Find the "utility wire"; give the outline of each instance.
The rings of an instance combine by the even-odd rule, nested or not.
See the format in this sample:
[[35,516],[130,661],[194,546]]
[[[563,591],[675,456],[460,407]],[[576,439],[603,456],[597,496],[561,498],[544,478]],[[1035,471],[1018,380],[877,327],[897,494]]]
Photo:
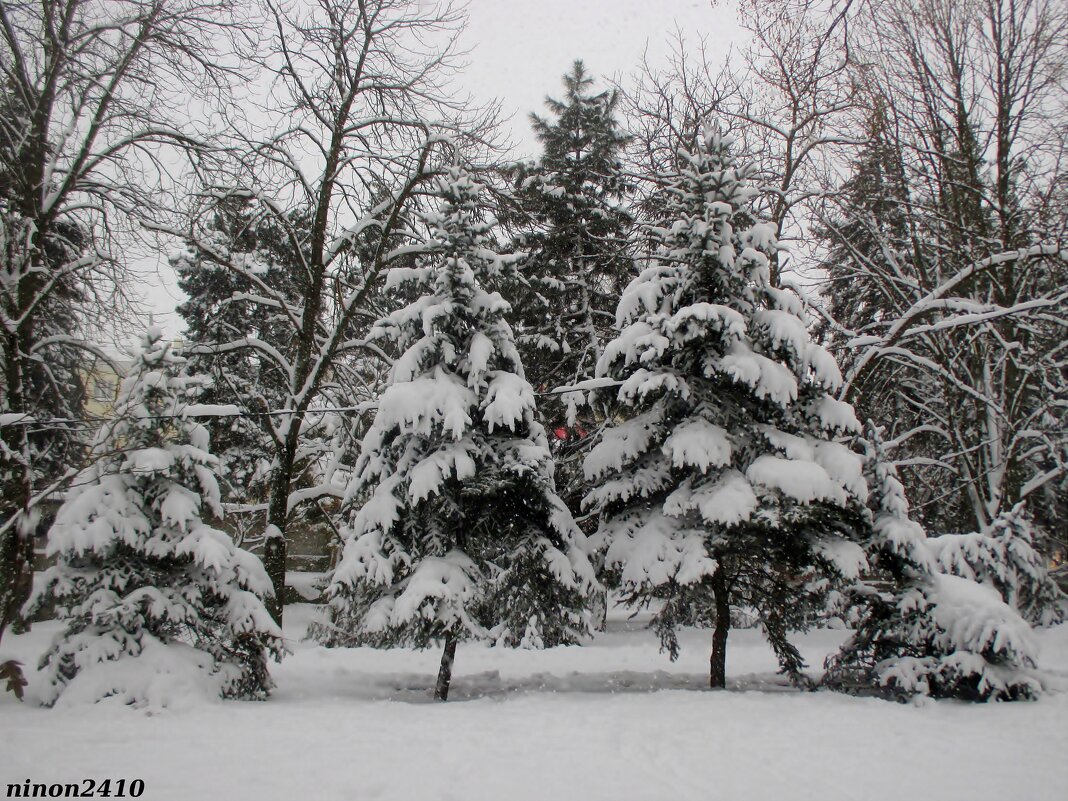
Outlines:
[[[231,412],[204,412],[192,411],[179,414],[149,415],[139,416],[133,419],[148,420],[202,418],[253,418],[292,415],[305,415],[326,413],[349,414],[364,413],[378,408],[378,402],[369,402],[345,407],[318,407],[299,412],[292,410],[247,411],[238,410]],[[42,426],[61,425],[69,426],[78,425],[86,428],[89,420],[76,418],[38,418],[29,413],[23,413],[20,419],[0,421],[0,427],[27,425],[38,425]],[[534,395],[540,397],[571,393],[585,390],[582,388],[564,387],[551,390],[535,391]],[[101,423],[116,419],[115,417],[100,417]],[[607,387],[598,386],[593,389],[602,389]],[[19,413],[8,413],[9,417]]]

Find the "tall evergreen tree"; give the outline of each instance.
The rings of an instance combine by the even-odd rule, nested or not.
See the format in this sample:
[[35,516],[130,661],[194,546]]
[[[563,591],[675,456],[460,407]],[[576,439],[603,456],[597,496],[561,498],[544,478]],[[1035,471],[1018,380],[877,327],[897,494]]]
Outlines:
[[833,358],[809,338],[797,297],[770,285],[769,261],[777,246],[773,226],[755,220],[748,208],[754,193],[746,184],[747,170],[736,165],[721,134],[702,134],[694,152],[679,151],[675,173],[662,176],[669,218],[649,232],[658,245],[647,266],[625,291],[617,310],[618,333],[599,361],[597,375],[617,382],[618,419],[585,460],[586,478],[597,483],[586,500],[602,517],[596,541],[630,604],[663,601],[653,623],[673,658],[677,653],[676,627],[698,605],[710,610],[715,621],[710,669],[711,687],[725,686],[726,647],[732,608],[751,607],[786,673],[800,682],[803,661],[786,634],[809,624],[807,614],[822,607],[831,588],[858,576],[866,564],[857,536],[864,530],[866,492],[859,456],[835,436],[859,430],[852,408],[830,397],[842,380]]
[[365,501],[353,516],[344,553],[328,591],[333,620],[314,632],[323,643],[426,647],[441,638],[445,644],[435,697],[447,699],[456,643],[475,638],[509,646],[537,647],[576,642],[587,630],[586,597],[596,583],[585,550],[585,538],[554,489],[552,460],[543,428],[536,420],[534,396],[505,316],[509,304],[483,288],[515,259],[494,253],[487,222],[480,220],[479,185],[456,168],[442,184],[440,209],[425,216],[432,240],[419,267],[391,269],[387,286],[419,289],[421,296],[377,324],[373,336],[400,349],[374,422],[365,439],[349,494],[354,502]]
[[866,144],[860,149],[852,166],[852,172],[839,191],[840,205],[849,214],[828,214],[815,229],[815,234],[827,246],[828,254],[820,267],[829,273],[825,289],[827,312],[838,326],[825,329],[841,368],[847,368],[854,351],[849,347],[852,337],[866,333],[865,327],[886,318],[893,310],[892,298],[883,297],[888,292],[907,293],[915,277],[906,273],[898,275],[899,286],[881,287],[868,280],[873,260],[884,270],[890,273],[910,244],[908,205],[910,201],[901,155],[888,133],[887,112],[875,98],[876,105],[867,118]]
[[210,454],[207,430],[187,416],[203,380],[178,373],[183,361],[172,354],[155,327],[144,336],[143,347],[121,389],[113,421],[106,425],[94,446],[95,463],[87,469],[60,510],[49,537],[48,553],[58,559],[45,573],[28,607],[29,614],[52,601],[65,626],[41,661],[49,685],[42,697],[50,705],[65,693],[92,700],[118,695],[130,703],[159,703],[153,681],[157,672],[179,673],[182,680],[207,681],[224,697],[263,698],[271,686],[267,665],[269,656],[280,657],[283,649],[281,634],[262,603],[272,587],[260,562],[202,519],[205,512],[220,515],[217,460]]
[[[546,391],[592,377],[605,342],[612,336],[614,309],[620,294],[634,273],[626,242],[633,221],[625,205],[631,189],[621,165],[621,151],[627,140],[616,121],[617,96],[614,91],[594,92],[594,81],[580,60],[574,62],[571,72],[564,76],[564,99],[546,98],[550,118],[531,114],[534,131],[544,150],[537,163],[520,167],[516,176],[519,217],[513,225],[519,229],[517,246],[528,254],[521,268],[521,283],[509,290],[518,347],[530,381],[537,390]],[[579,463],[582,440],[590,426],[569,420],[563,398],[544,395],[538,411],[551,431],[558,463],[568,484],[581,485]],[[574,493],[572,505],[576,507],[581,493]]]
[[[293,350],[289,327],[281,317],[284,311],[269,303],[274,293],[293,300],[302,292],[301,248],[309,229],[308,214],[299,211],[288,215],[288,227],[280,226],[273,216],[260,213],[255,203],[240,197],[214,208],[213,219],[197,242],[171,257],[180,288],[188,298],[176,308],[186,324],[189,370],[212,379],[201,399],[204,403],[233,404],[253,416],[220,416],[208,421],[213,449],[225,468],[224,500],[235,503],[255,503],[267,497],[266,474],[272,451],[271,427],[266,414],[281,407],[287,380],[275,363],[259,358],[255,349],[238,346],[252,338],[286,354]],[[240,273],[227,267],[233,259],[255,268]]]

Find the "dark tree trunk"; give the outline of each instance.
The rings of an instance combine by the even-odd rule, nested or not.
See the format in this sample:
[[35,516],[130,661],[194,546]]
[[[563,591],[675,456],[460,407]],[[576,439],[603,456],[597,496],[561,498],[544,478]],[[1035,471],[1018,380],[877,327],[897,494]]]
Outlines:
[[441,659],[435,692],[435,700],[447,701],[451,682],[452,670],[455,657],[457,638],[451,632],[446,634],[444,650]]
[[[3,449],[0,461],[0,523],[8,527],[0,535],[0,640],[7,628],[18,621],[23,603],[28,599],[32,585],[33,567],[33,519],[29,512],[32,493],[32,477],[29,460],[30,452],[26,427],[22,425],[10,425],[0,431]],[[3,355],[5,362],[4,380],[7,384],[8,411],[19,412],[25,409],[23,355],[27,350],[27,338],[24,330],[5,338]]]
[[263,561],[266,572],[271,582],[274,593],[273,597],[264,599],[268,611],[275,622],[281,627],[283,619],[285,581],[286,541],[284,535],[279,535],[276,529],[270,528],[264,543]]
[[713,635],[712,650],[710,660],[710,688],[715,689],[721,689],[726,687],[726,652],[727,640],[730,627],[730,608],[729,589],[721,567],[714,575],[712,581],[716,611],[716,621]]
[[607,588],[602,591],[597,592],[594,598],[593,612],[596,632],[607,632],[607,614],[609,602],[609,594]]
[[266,607],[274,620],[281,628],[283,617],[287,545],[286,530],[288,519],[288,502],[293,470],[295,447],[295,442],[292,450],[288,447],[283,447],[271,478],[267,520],[267,534],[264,545],[263,562],[274,591],[274,597],[266,599]]
[[33,569],[33,543],[32,534],[27,534],[21,531],[22,526],[16,524],[0,537],[0,640],[10,625],[18,634],[21,608],[30,595],[32,589]]

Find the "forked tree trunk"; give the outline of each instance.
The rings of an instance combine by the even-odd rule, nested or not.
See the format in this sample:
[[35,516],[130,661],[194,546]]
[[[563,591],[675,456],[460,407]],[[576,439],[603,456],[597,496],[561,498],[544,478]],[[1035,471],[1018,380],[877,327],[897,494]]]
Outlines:
[[726,647],[730,624],[730,612],[729,591],[725,577],[720,567],[713,576],[712,582],[716,611],[716,617],[710,661],[710,688],[715,689],[723,689],[726,685]]
[[446,701],[448,697],[457,642],[456,636],[450,632],[445,635],[445,645],[440,664],[435,693],[435,700]]

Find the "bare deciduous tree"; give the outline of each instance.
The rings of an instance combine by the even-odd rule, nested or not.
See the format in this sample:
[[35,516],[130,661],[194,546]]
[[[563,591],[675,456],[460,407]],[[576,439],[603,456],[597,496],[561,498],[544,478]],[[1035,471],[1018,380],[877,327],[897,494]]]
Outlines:
[[[28,380],[62,349],[91,347],[75,331],[46,324],[59,307],[74,328],[88,307],[74,308],[76,297],[93,297],[95,311],[114,309],[126,294],[121,232],[160,209],[158,191],[177,162],[166,151],[198,149],[200,142],[188,129],[186,113],[189,97],[222,90],[229,78],[214,46],[223,30],[240,30],[228,0],[7,0],[0,4],[0,79],[5,97],[0,114],[0,259],[0,360],[4,374],[0,392],[0,634],[15,617],[30,580],[35,507],[64,477],[38,475],[29,425],[43,407]],[[72,388],[51,384],[49,392],[72,392]]]
[[[849,322],[840,342],[850,344],[847,394],[879,420],[893,406],[893,442],[903,447],[903,472],[931,522],[945,530],[986,530],[1023,500],[1045,528],[1063,508],[1067,446],[1065,438],[1065,338],[1068,331],[1068,255],[1063,238],[1068,220],[1058,187],[1064,183],[1065,75],[1068,14],[1062,4],[1039,0],[986,0],[970,3],[926,0],[882,3],[865,11],[863,46],[866,64],[857,81],[883,120],[875,127],[887,173],[895,173],[893,197],[880,197],[874,184],[859,194],[847,191],[824,218],[832,248],[830,293],[847,284],[864,288],[866,307]],[[888,228],[887,214],[897,215],[897,224]]]

